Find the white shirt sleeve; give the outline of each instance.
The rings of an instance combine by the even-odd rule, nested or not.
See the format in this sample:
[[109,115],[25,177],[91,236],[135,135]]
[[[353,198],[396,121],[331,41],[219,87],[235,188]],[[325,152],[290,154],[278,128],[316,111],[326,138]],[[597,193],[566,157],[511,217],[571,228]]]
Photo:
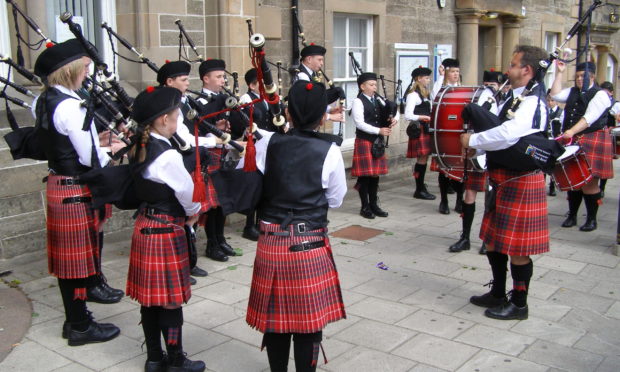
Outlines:
[[[195,137],[191,132],[190,134],[189,128],[185,124],[182,115],[180,115],[177,124],[177,133],[182,139],[188,143],[193,147],[195,147]],[[210,148],[216,147],[216,141],[214,136],[209,136],[205,137],[199,136],[198,139],[198,145],[203,147]]]
[[589,103],[583,116],[589,126],[599,119],[602,115],[606,113],[607,109],[611,106],[611,101],[608,94],[604,90],[599,90]]
[[[255,142],[256,156],[256,164],[257,168],[260,172],[264,174],[265,170],[266,154],[268,145],[271,138],[275,132],[266,131],[258,128],[258,132],[262,135],[262,139]],[[235,169],[242,169],[244,165],[245,157],[242,157],[238,163]]]
[[571,89],[572,88],[566,88],[562,90],[557,94],[551,97],[556,101],[558,102],[565,103],[567,100],[569,96]]
[[355,98],[352,105],[352,115],[357,129],[359,129],[367,133],[378,135],[380,128],[374,126],[364,122],[364,107],[362,102],[360,98]]
[[306,81],[310,81],[310,77],[306,72],[300,71],[297,75],[297,79],[300,80]]
[[164,152],[147,167],[143,173],[143,177],[149,180],[167,185],[173,190],[177,199],[184,209],[187,216],[192,216],[199,212],[201,208],[201,204],[197,202],[192,202],[194,186],[192,178],[185,168],[183,162],[181,154],[175,150],[171,149]]
[[407,95],[406,102],[405,111],[404,116],[406,120],[413,121],[419,120],[419,115],[414,114],[414,110],[416,106],[422,103],[422,100],[417,92],[412,92]]
[[515,144],[522,137],[540,131],[544,128],[546,121],[546,108],[544,99],[540,99],[540,115],[541,129],[532,129],[533,120],[537,105],[539,104],[539,98],[536,96],[528,96],[521,104],[513,119],[507,121],[496,127],[480,133],[472,134],[470,138],[469,145],[474,148],[489,151],[494,151],[507,148]]
[[102,167],[108,164],[110,158],[105,150],[100,148],[98,135],[93,122],[91,122],[90,131],[86,131],[82,130],[84,119],[86,115],[86,108],[80,107],[80,100],[74,99],[65,99],[57,106],[53,116],[54,125],[59,134],[68,136],[77,154],[80,164],[85,166],[92,167],[91,160],[91,154],[92,144],[94,143],[99,162]]
[[616,115],[616,114],[620,113],[620,102],[615,102],[612,107],[611,106],[610,112],[612,115]]
[[431,99],[434,100],[434,98],[438,93],[441,89],[443,85],[444,77],[443,75],[439,75],[433,86],[433,89],[431,95]]
[[494,94],[490,89],[486,88],[481,92],[477,103],[480,107],[481,106],[490,99],[491,101],[491,105],[490,112],[496,115],[498,115],[499,114],[498,107],[497,103],[494,97]]
[[337,208],[341,206],[347,190],[344,162],[340,149],[337,145],[332,143],[324,162],[322,172],[322,185],[325,190],[325,194],[330,208]]
[[239,100],[239,104],[246,104],[251,102],[252,100],[252,99],[248,93],[246,93],[242,95]]

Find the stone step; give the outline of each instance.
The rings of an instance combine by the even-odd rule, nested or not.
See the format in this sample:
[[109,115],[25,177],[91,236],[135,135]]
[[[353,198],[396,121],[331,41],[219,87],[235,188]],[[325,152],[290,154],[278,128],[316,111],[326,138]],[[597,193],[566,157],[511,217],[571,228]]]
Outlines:
[[11,196],[15,196],[17,193],[21,194],[34,192],[43,190],[46,186],[42,182],[42,178],[48,174],[47,162],[38,162],[34,164],[11,166],[0,169],[0,180],[2,180],[2,188],[0,188],[0,198]]

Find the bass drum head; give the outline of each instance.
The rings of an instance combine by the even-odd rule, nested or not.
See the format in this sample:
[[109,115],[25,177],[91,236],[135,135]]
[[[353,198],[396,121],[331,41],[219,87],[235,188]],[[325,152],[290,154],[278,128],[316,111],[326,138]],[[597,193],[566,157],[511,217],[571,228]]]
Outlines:
[[472,159],[472,162],[474,166],[474,169],[480,171],[485,171],[487,166],[486,161],[486,154],[482,154]]

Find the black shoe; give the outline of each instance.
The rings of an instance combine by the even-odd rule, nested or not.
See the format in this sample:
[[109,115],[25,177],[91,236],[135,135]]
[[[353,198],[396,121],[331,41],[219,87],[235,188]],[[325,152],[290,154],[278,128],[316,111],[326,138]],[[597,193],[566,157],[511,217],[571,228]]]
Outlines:
[[147,372],[164,372],[166,371],[168,366],[167,359],[165,356],[162,360],[158,361],[151,361],[147,360],[145,363],[144,371]]
[[443,202],[440,202],[439,209],[438,209],[440,214],[442,214],[446,215],[450,214],[450,212],[447,201],[445,202],[441,201]]
[[479,254],[482,255],[486,255],[487,251],[487,249],[485,243],[483,242],[479,250]]
[[455,204],[454,211],[457,213],[463,213],[463,203],[462,199],[457,199]]
[[453,244],[449,247],[449,251],[455,253],[460,252],[464,250],[469,250],[470,248],[470,239],[462,236],[457,242]]
[[425,189],[421,189],[423,190],[416,190],[413,195],[413,198],[425,200],[435,200],[436,198],[436,196],[432,194],[431,194]]
[[[62,333],[62,338],[64,339],[68,339],[68,337],[71,331],[71,326],[69,322],[65,321],[63,324]],[[115,324],[109,323],[97,323],[103,328],[116,328]],[[93,317],[91,312],[87,310],[88,316],[91,321],[94,321]]]
[[71,330],[68,335],[68,346],[78,346],[90,343],[105,342],[117,337],[120,333],[120,329],[116,326],[108,327],[104,327],[95,322],[91,322],[91,323],[86,331],[82,332]]
[[110,292],[104,289],[104,288],[101,284],[94,287],[87,288],[87,301],[99,303],[104,304],[111,304],[120,302],[124,294],[122,295],[114,295]]
[[195,285],[197,284],[197,280],[194,277],[190,276],[190,285]]
[[207,271],[202,269],[197,266],[196,266],[190,270],[190,274],[191,276],[200,277],[204,277],[208,276],[208,272]]
[[588,218],[585,223],[585,224],[580,227],[579,230],[585,232],[589,232],[597,229],[597,221],[594,219],[590,219]]
[[187,359],[185,356],[182,364],[179,366],[168,365],[167,372],[203,372],[206,368],[206,364],[202,361],[194,361]]
[[507,298],[505,296],[500,298],[495,297],[489,292],[479,296],[474,296],[470,297],[470,303],[471,303],[477,306],[488,308],[493,308],[499,306],[507,302]]
[[557,195],[555,189],[550,188],[547,194],[549,196],[555,196]]
[[369,207],[362,207],[360,211],[360,215],[365,218],[370,219],[374,219],[375,217],[374,213],[373,213]]
[[487,309],[484,314],[486,316],[490,318],[502,320],[523,320],[528,319],[528,306],[526,305],[523,307],[517,307],[514,303],[510,302],[507,302],[495,307]]
[[103,279],[100,285],[104,288],[103,289],[112,295],[117,296],[124,297],[124,291],[110,287],[105,279]]
[[228,256],[235,256],[236,254],[232,247],[227,243],[225,242],[221,243],[219,243],[220,250],[225,254]]
[[216,261],[224,262],[228,261],[228,256],[223,252],[221,250],[220,246],[214,241],[208,241],[207,244],[205,252],[206,257],[210,258]]
[[375,216],[380,217],[388,217],[388,212],[387,212],[383,210],[377,205],[372,205],[371,203],[370,208],[370,209]]
[[251,226],[246,226],[243,231],[242,236],[244,238],[253,241],[258,241],[260,232],[259,231],[255,225],[249,225]]
[[577,223],[576,216],[573,216],[569,214],[561,226],[565,228],[569,228],[575,226],[576,226]]

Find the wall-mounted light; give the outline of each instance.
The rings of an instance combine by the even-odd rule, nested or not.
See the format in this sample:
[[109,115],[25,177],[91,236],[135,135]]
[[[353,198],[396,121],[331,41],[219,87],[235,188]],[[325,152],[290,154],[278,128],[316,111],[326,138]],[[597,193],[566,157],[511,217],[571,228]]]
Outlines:
[[612,23],[618,23],[620,19],[620,15],[617,13],[616,12],[615,8],[609,15],[609,22]]

